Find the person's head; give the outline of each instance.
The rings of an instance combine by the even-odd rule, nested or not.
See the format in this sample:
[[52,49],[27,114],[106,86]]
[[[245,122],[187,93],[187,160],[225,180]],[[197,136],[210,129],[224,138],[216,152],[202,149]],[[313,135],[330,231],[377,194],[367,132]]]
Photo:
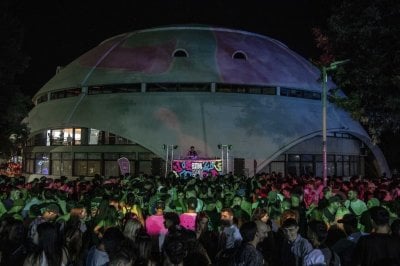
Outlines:
[[139,234],[137,237],[137,248],[136,252],[137,258],[134,265],[154,265],[150,263],[153,258],[153,249],[152,238],[147,234]]
[[331,187],[324,187],[323,190],[323,194],[325,199],[328,199],[332,197],[333,195]]
[[255,222],[257,226],[257,235],[259,239],[260,243],[261,242],[266,238],[268,237],[268,233],[272,230],[271,229],[266,223],[261,221],[262,220],[256,220]]
[[177,213],[173,212],[165,212],[163,216],[164,218],[164,224],[165,228],[169,229],[176,228],[176,226],[180,224],[180,222],[179,215]]
[[299,227],[298,224],[298,222],[294,219],[292,218],[288,218],[283,222],[281,227],[283,232],[286,239],[292,242],[297,239]]
[[391,229],[392,233],[393,236],[400,237],[400,219],[397,219],[393,221],[391,225]]
[[265,223],[268,221],[269,217],[269,215],[266,209],[262,208],[256,208],[253,212],[252,220],[255,221],[259,220]]
[[204,201],[205,206],[205,210],[210,211],[212,211],[216,209],[216,200],[210,198],[206,198]]
[[189,186],[186,191],[185,195],[186,199],[188,199],[192,197],[197,198],[197,194],[195,189],[194,186]]
[[300,200],[301,200],[299,195],[297,194],[293,194],[292,192],[290,200],[291,202],[291,206],[292,208],[296,208],[300,206]]
[[115,227],[109,227],[105,232],[101,240],[102,244],[103,242],[104,248],[110,258],[114,256],[120,249],[125,239],[125,238],[123,234],[119,228]]
[[188,198],[186,202],[187,206],[188,213],[189,212],[195,212],[195,211],[197,207],[197,198],[193,197],[189,197],[191,198]]
[[78,207],[78,206],[71,209],[70,212],[71,217],[76,217],[77,219],[84,220],[87,218],[88,214],[86,208],[81,206],[82,207]]
[[7,222],[7,228],[4,232],[3,229],[0,233],[0,235],[7,235],[8,232],[7,242],[8,241],[9,241],[14,244],[22,243],[24,241],[25,237],[25,229],[22,221],[17,219],[12,218],[10,217]]
[[90,205],[90,213],[89,213],[91,217],[95,217],[97,214],[99,210],[99,206],[101,201],[101,198],[95,198],[91,200]]
[[229,226],[233,224],[234,214],[233,210],[230,208],[223,208],[221,211],[220,218],[221,224],[224,226]]
[[255,239],[257,231],[257,224],[254,222],[245,222],[240,228],[240,233],[242,237],[242,241],[245,243],[251,242]]
[[162,214],[165,208],[165,202],[160,200],[158,201],[157,202],[155,208],[157,214]]
[[115,207],[117,209],[118,209],[120,200],[118,195],[112,195],[109,199],[109,205]]
[[289,210],[291,207],[291,201],[287,199],[284,199],[280,204],[281,213],[282,212],[286,211],[284,210]]
[[53,203],[49,203],[45,208],[42,214],[42,217],[47,221],[52,221],[56,219],[59,215],[60,213],[60,209],[57,204]]
[[135,219],[131,219],[127,221],[124,227],[124,231],[123,232],[124,236],[131,240],[135,241],[136,237],[141,229],[142,229],[142,225],[139,220]]
[[182,239],[176,237],[172,237],[168,241],[164,243],[164,247],[165,253],[167,257],[167,262],[166,260],[167,265],[176,265],[181,264],[187,255],[188,251],[187,252],[187,247]]
[[329,207],[334,209],[336,211],[341,205],[341,198],[339,196],[335,195],[336,196],[333,196],[328,199],[329,203]]
[[356,192],[358,191],[353,190],[349,190],[347,194],[347,197],[349,201],[353,201],[357,200],[358,193]]
[[182,191],[178,191],[177,194],[177,199],[180,200],[184,200],[185,198],[185,193]]
[[242,201],[242,197],[238,195],[234,196],[234,197],[232,201],[232,207],[237,206],[241,206]]
[[313,220],[308,223],[307,237],[313,245],[314,247],[318,247],[325,242],[326,239],[328,234],[328,230],[327,226],[323,221]]
[[201,211],[203,212],[199,212],[196,216],[196,231],[203,232],[208,230],[209,218],[207,214],[208,213]]
[[350,213],[343,215],[343,218],[342,218],[337,221],[339,224],[343,224],[343,228],[346,234],[349,235],[357,231],[358,222],[357,218],[354,214]]
[[380,203],[378,199],[376,198],[372,198],[367,201],[367,205],[368,209],[369,209],[375,206],[380,206]]
[[373,227],[375,228],[383,226],[389,225],[389,220],[390,216],[389,213],[384,207],[380,206],[376,206],[369,209],[371,217]]

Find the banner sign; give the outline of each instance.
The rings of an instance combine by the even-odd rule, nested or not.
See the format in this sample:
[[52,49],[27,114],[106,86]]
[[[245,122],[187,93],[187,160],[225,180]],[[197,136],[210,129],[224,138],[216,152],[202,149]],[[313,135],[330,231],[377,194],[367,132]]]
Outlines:
[[191,176],[207,177],[209,175],[216,176],[221,174],[222,170],[222,159],[214,160],[193,160],[187,159],[189,160],[173,160],[172,166],[172,170],[182,177]]
[[130,163],[128,159],[124,157],[122,157],[117,160],[121,174],[124,175],[128,173],[129,175],[130,171]]

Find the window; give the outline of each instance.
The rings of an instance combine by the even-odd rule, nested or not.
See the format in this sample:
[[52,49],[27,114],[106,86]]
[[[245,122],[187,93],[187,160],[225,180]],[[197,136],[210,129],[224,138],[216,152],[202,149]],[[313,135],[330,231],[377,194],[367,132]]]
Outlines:
[[26,159],[25,167],[25,171],[28,173],[34,173],[34,164],[36,162],[32,159]]
[[243,60],[247,60],[247,55],[242,51],[237,51],[233,53],[232,58],[235,59]]
[[182,49],[178,49],[173,52],[173,57],[177,58],[180,57],[180,58],[184,57],[188,57],[188,54],[186,50]]
[[88,88],[88,94],[90,95],[101,94],[122,93],[128,93],[141,92],[141,84],[139,83],[136,83],[132,84],[126,84],[106,85],[102,85],[92,86]]
[[81,175],[86,176],[87,174],[87,161],[74,161],[74,175],[79,176]]
[[63,153],[62,154],[62,159],[65,160],[72,160],[72,153],[70,152],[65,152]]
[[115,161],[105,161],[104,164],[105,169],[104,170],[104,175],[105,177],[118,176],[119,174],[119,167],[117,162]]
[[49,154],[45,153],[36,153],[35,156],[35,173],[38,174],[48,175],[49,173]]
[[60,160],[61,158],[61,153],[51,153],[51,159],[54,160]]
[[293,97],[300,98],[316,100],[320,100],[321,99],[321,95],[319,92],[315,92],[301,89],[289,88],[282,88],[281,86],[280,91],[280,95],[283,96]]
[[56,175],[58,176],[62,175],[62,162],[59,160],[53,160],[51,161],[52,167],[52,175]]
[[108,144],[112,145],[116,144],[116,135],[112,133],[109,133],[108,136]]
[[99,144],[99,135],[100,131],[96,129],[90,129],[89,138],[89,145],[95,145]]
[[120,157],[118,153],[104,153],[104,159],[107,160],[115,160],[115,161],[119,159],[117,158],[121,158]]
[[100,160],[102,156],[101,157],[101,153],[88,153],[88,159],[91,160]]
[[145,152],[141,152],[138,154],[139,160],[151,160],[152,158],[152,153]]
[[72,145],[73,133],[73,128],[62,128],[64,129],[59,129],[47,130],[47,137],[46,144],[47,146],[54,145]]
[[75,128],[74,131],[74,145],[80,145],[82,144],[81,139],[82,141],[82,130],[79,128]]
[[313,155],[302,154],[301,156],[301,160],[304,161],[313,161]]
[[101,168],[101,161],[88,161],[88,171],[87,176],[94,176],[96,174],[100,174]]
[[48,97],[47,93],[45,94],[44,94],[38,97],[37,100],[37,104],[44,103],[42,102],[46,102],[48,101]]
[[199,84],[193,83],[195,84],[185,83],[178,84],[177,91],[182,92],[210,92],[211,90],[210,84],[209,83],[203,84]]
[[130,160],[136,160],[136,153],[122,153],[121,152],[120,157],[125,157]]
[[58,91],[50,93],[50,99],[52,100],[65,98],[79,96],[79,95],[81,92],[81,88],[70,88],[72,89],[61,90],[63,91]]
[[248,93],[253,94],[261,94],[262,92],[262,88],[256,87],[250,87],[252,88],[248,88]]
[[289,154],[288,161],[300,161],[300,155],[297,155]]
[[75,153],[74,155],[75,159],[82,160],[86,160],[87,158],[87,153]]

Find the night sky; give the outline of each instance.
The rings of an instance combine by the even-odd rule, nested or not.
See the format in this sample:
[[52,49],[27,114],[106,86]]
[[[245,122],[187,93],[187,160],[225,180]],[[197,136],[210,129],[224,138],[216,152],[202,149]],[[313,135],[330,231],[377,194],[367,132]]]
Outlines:
[[319,51],[316,49],[311,30],[314,27],[324,26],[328,12],[322,0],[227,1],[209,0],[194,1],[182,0],[136,1],[66,1],[55,0],[51,1],[24,1],[16,6],[16,13],[24,28],[24,44],[23,51],[31,58],[29,67],[21,77],[20,81],[24,92],[31,96],[41,88],[55,73],[57,66],[65,66],[85,52],[93,48],[105,39],[121,33],[158,26],[178,24],[201,24],[239,29],[254,32],[274,38],[284,43],[291,49],[308,59],[317,57]]

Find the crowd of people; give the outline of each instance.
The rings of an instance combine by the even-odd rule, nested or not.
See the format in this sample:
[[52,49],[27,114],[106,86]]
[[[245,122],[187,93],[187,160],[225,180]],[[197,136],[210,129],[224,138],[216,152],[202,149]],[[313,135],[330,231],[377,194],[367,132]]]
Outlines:
[[367,179],[356,176],[350,178],[332,177],[326,187],[320,178],[307,176],[296,177],[262,173],[252,177],[228,175],[203,178],[190,177],[182,178],[170,173],[167,177],[140,175],[135,177],[128,175],[105,178],[97,175],[91,179],[82,177],[72,180],[63,176],[57,179],[43,177],[27,182],[23,176],[15,178],[0,176],[0,265],[38,265],[42,266],[77,265],[245,265],[307,266],[312,265],[400,265],[400,180],[396,178],[382,178]]

